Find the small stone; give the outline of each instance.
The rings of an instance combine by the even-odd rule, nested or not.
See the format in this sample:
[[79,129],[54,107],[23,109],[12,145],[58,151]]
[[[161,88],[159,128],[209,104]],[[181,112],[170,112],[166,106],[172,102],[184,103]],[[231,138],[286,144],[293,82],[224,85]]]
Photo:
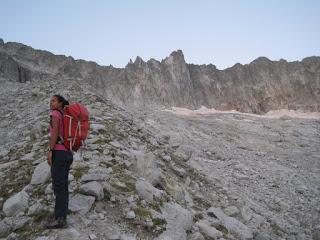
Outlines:
[[230,206],[226,208],[225,207],[224,212],[229,216],[235,216],[239,213],[239,209],[235,206]]
[[0,237],[5,237],[11,232],[11,228],[10,224],[5,220],[7,219],[2,219],[4,220],[0,221]]
[[129,219],[134,219],[135,217],[135,215],[134,211],[130,211],[126,214],[126,218]]
[[115,204],[116,200],[115,196],[111,196],[110,200],[113,204],[114,202]]
[[246,222],[248,222],[252,217],[252,213],[249,207],[245,206],[244,205],[241,209],[241,215]]
[[205,239],[201,233],[197,232],[196,232],[192,234],[190,238],[190,240],[205,240]]
[[97,238],[97,236],[93,234],[89,234],[89,236],[90,240],[98,239]]
[[48,185],[45,190],[45,193],[46,195],[54,193],[53,192],[52,183],[48,184]]
[[215,239],[219,238],[223,236],[222,232],[219,231],[215,228],[211,226],[210,225],[207,221],[203,220],[202,220],[198,222],[197,221],[196,226],[198,226],[201,233],[206,237],[210,239]]
[[170,155],[165,155],[162,157],[164,161],[169,162],[172,160]]

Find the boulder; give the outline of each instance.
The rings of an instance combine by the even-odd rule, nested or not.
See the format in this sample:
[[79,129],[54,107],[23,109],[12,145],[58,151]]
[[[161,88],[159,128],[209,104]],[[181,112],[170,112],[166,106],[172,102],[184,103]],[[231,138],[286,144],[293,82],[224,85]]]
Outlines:
[[162,207],[161,206],[161,211],[167,223],[165,232],[161,233],[158,238],[155,239],[159,240],[163,240],[170,239],[175,240],[186,239],[187,236],[186,231],[191,229],[193,222],[193,215],[190,211],[175,203],[164,203]]
[[202,220],[196,223],[197,228],[198,226],[200,231],[206,238],[211,239],[217,239],[223,236],[223,233],[219,231],[215,228],[211,226],[209,222],[205,220]]
[[98,182],[94,181],[81,185],[80,190],[83,194],[90,195],[94,196],[97,200],[99,200],[103,199],[104,195],[103,187]]
[[147,202],[151,202],[154,200],[159,200],[164,195],[164,191],[158,189],[152,186],[149,182],[142,180],[138,180],[136,183],[136,189],[138,194],[140,198],[146,200]]
[[47,162],[44,161],[41,163],[36,167],[32,176],[31,183],[33,185],[43,184],[49,180],[51,175],[50,168]]
[[28,207],[29,195],[24,191],[22,191],[7,199],[3,206],[3,210],[6,216],[14,216],[22,212],[26,212],[25,211]]
[[253,239],[253,234],[251,230],[245,225],[236,219],[232,217],[227,216],[220,208],[216,208],[212,207],[207,210],[207,212],[211,215],[213,215],[217,217],[222,223],[229,233],[236,235],[239,239],[244,240]]
[[95,201],[95,197],[83,195],[81,194],[77,194],[73,196],[72,196],[69,203],[69,210],[71,210],[73,212],[78,212],[81,214],[86,214],[90,210],[92,206]]

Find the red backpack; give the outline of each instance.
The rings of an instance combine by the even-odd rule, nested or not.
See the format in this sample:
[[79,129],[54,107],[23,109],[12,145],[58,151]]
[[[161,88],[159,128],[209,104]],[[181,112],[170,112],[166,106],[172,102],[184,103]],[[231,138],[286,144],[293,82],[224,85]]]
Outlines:
[[66,148],[70,151],[77,151],[82,145],[84,141],[87,137],[90,123],[89,122],[89,112],[84,106],[79,103],[74,103],[69,105],[64,109],[63,120],[64,131],[63,134],[63,143]]

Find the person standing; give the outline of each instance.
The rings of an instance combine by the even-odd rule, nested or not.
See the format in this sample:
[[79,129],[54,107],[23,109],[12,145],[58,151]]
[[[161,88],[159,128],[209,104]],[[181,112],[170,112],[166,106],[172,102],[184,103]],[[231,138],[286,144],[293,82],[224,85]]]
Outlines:
[[47,223],[45,227],[49,229],[62,228],[67,228],[67,216],[69,199],[68,182],[68,178],[70,167],[73,161],[73,157],[72,152],[67,150],[63,144],[63,111],[65,106],[69,105],[69,103],[65,98],[60,95],[53,95],[50,101],[50,135],[49,146],[47,156],[47,162],[51,168],[51,172],[52,184],[55,197],[54,220]]

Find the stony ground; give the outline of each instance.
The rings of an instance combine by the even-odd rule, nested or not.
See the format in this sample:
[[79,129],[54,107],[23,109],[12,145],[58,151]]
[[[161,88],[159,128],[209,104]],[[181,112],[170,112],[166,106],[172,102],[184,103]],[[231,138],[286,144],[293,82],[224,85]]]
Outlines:
[[205,175],[206,179],[212,184],[217,185],[225,191],[225,200],[221,204],[221,199],[212,197],[213,205],[221,205],[221,207],[236,206],[238,210],[237,214],[247,226],[265,233],[273,239],[283,238],[290,239],[310,239],[312,234],[319,228],[320,210],[320,124],[319,119],[306,119],[292,118],[284,116],[279,119],[262,118],[257,116],[234,113],[216,113],[205,115],[199,114],[191,116],[185,116],[163,111],[159,111],[146,117],[146,121],[159,132],[165,132],[170,138],[171,144],[178,145],[178,151],[187,156],[186,161],[187,165]]
[[[320,178],[319,139],[320,127],[319,120],[298,119],[294,118],[268,119],[239,114],[218,114],[191,116],[181,116],[161,110],[144,111],[126,110],[113,104],[107,99],[95,93],[95,89],[79,84],[73,80],[65,79],[61,82],[48,78],[46,82],[12,83],[1,79],[0,110],[0,195],[0,237],[8,239],[33,239],[42,240],[65,239],[251,239],[319,239],[319,218]],[[76,154],[70,175],[70,213],[68,217],[69,228],[62,230],[44,230],[43,226],[53,212],[53,197],[49,169],[45,161],[45,149],[47,144],[48,108],[50,96],[58,92],[73,101],[80,101],[88,107],[91,115],[91,127],[86,146],[81,154]]]

